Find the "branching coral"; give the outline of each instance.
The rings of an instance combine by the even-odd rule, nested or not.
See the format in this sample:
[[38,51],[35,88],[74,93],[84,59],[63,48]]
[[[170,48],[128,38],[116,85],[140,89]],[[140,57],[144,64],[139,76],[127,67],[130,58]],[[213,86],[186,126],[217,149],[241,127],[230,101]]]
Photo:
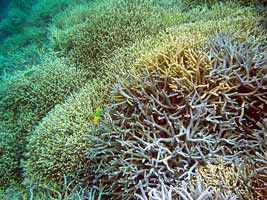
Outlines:
[[203,200],[211,199],[214,192],[213,188],[210,187],[205,189],[205,186],[203,185],[203,181],[201,178],[197,178],[197,183],[195,188],[191,185],[185,182],[182,182],[180,187],[175,187],[166,185],[163,181],[158,181],[162,184],[159,184],[160,188],[148,188],[148,192],[147,194],[141,186],[141,191],[142,195],[136,195],[137,199],[142,200],[171,200],[175,199],[180,200],[190,200],[194,199]]
[[195,199],[200,200],[219,200],[226,199],[237,200],[239,197],[230,192],[229,191],[226,195],[221,192],[216,191],[216,188],[211,186],[205,187],[203,179],[199,176],[197,176],[196,183],[194,184],[186,182],[182,182],[180,186],[169,186],[160,181],[161,184],[158,186],[161,188],[148,188],[148,192],[146,193],[141,186],[141,191],[142,195],[138,195],[138,193],[136,196],[138,200],[191,200]]
[[205,166],[202,166],[196,169],[196,173],[202,176],[206,187],[212,187],[216,191],[212,196],[216,198],[220,194],[226,195],[230,193],[242,198],[243,199],[263,199],[266,195],[266,153],[257,153],[254,159],[249,158],[241,160],[237,160],[233,163],[227,164],[227,162],[220,161],[213,164],[209,164]]
[[[127,83],[122,76],[114,86],[112,96],[113,104],[104,109],[104,118],[99,121],[97,116],[98,129],[90,131],[89,144],[85,142],[84,135],[91,126],[95,109],[105,101],[107,88],[117,71],[127,71],[136,58],[153,46],[169,43],[172,39],[186,43],[193,40],[200,44],[209,32],[236,30],[235,34],[243,38],[252,33],[251,28],[255,19],[252,8],[245,9],[223,4],[209,8],[195,10],[195,15],[182,13],[176,0],[169,3],[154,1],[116,1],[112,0],[100,8],[101,12],[92,12],[95,8],[90,5],[70,22],[78,21],[83,22],[62,32],[56,28],[53,35],[57,46],[65,52],[72,62],[80,64],[87,70],[77,70],[76,66],[70,66],[58,59],[54,59],[17,76],[6,86],[2,87],[0,107],[3,112],[1,123],[5,132],[15,133],[14,135],[4,134],[1,149],[1,155],[5,155],[1,168],[8,166],[10,170],[1,174],[13,176],[13,167],[17,168],[22,156],[24,159],[23,165],[25,172],[24,184],[28,185],[28,180],[45,185],[46,181],[56,181],[60,186],[65,175],[76,174],[81,184],[86,184],[87,177],[98,188],[104,187],[105,195],[114,199],[129,198],[140,195],[156,198],[161,198],[160,189],[163,194],[169,193],[190,199],[200,197],[185,187],[195,174],[196,169],[218,157],[224,159],[228,162],[253,155],[252,161],[257,161],[257,165],[246,174],[250,189],[256,197],[265,195],[263,188],[266,175],[264,153],[266,146],[264,122],[261,118],[266,118],[265,102],[266,77],[259,75],[264,74],[265,57],[256,45],[246,46],[247,42],[242,46],[220,36],[215,39],[211,39],[206,48],[207,55],[188,46],[178,45],[170,46],[166,51],[162,51],[138,64],[139,72],[134,76],[130,76]],[[51,15],[42,4],[51,1],[40,1],[41,4],[34,6],[31,24],[40,18],[47,22],[51,20]],[[22,46],[28,44],[29,39],[44,41],[35,35],[45,34],[43,29],[36,28],[33,35],[30,27],[24,27],[25,31],[29,30],[29,35],[21,34]],[[67,99],[62,105],[54,106],[70,94],[80,88],[87,80],[96,75],[99,79],[90,82],[76,94]],[[142,47],[143,38],[147,39],[145,48],[132,48],[129,52],[126,46],[135,43]],[[13,138],[19,140],[18,151],[12,146]],[[246,68],[252,68],[251,77],[247,78]],[[6,40],[11,45],[17,35]],[[86,159],[86,148],[90,148],[89,154],[90,160]],[[227,61],[227,71],[223,68],[225,56]],[[109,77],[103,82],[103,70]],[[250,119],[255,114],[261,116],[255,119],[260,122]],[[36,188],[42,190],[48,188],[37,185],[32,191]],[[203,198],[211,195],[204,192]],[[159,33],[156,38],[148,38]],[[203,13],[209,13],[204,16],[199,20]],[[27,149],[25,153],[25,145],[28,141]],[[252,61],[245,59],[252,56]],[[61,10],[60,6],[52,8]],[[19,151],[19,156],[13,155]],[[185,22],[197,23],[181,24]]]
[[[203,7],[203,4],[210,5],[212,5],[216,3],[224,3],[228,1],[230,2],[232,1],[226,0],[182,0],[183,4],[184,7],[188,9],[189,8],[191,8],[202,5]],[[237,3],[243,6],[249,6],[254,5],[259,1],[253,0],[234,0],[233,2]]]
[[[250,161],[252,165],[246,164],[247,167],[243,167],[243,171],[248,171],[243,175],[243,180],[247,181],[250,180],[250,185],[245,193],[240,191],[240,195],[244,198],[256,198],[263,197],[265,193],[263,188],[264,188],[265,181],[263,181],[266,171],[261,175],[254,171],[259,167],[261,172],[262,168],[257,165],[263,166],[265,162],[264,156],[262,156],[266,150],[266,79],[267,65],[266,54],[261,52],[259,45],[256,45],[252,38],[242,43],[235,43],[229,38],[218,36],[213,40],[209,40],[208,44],[210,48],[208,56],[211,65],[214,70],[210,72],[209,76],[221,81],[226,82],[232,89],[226,92],[227,98],[223,101],[227,108],[238,113],[239,117],[235,119],[235,131],[228,136],[232,138],[238,135],[231,149],[233,152],[237,152],[238,156],[243,158],[246,160],[251,157],[257,157]],[[236,106],[232,107],[230,103],[226,104],[228,100],[235,102]],[[238,166],[243,165],[247,162],[240,160]],[[202,176],[207,176],[213,173],[206,173]],[[224,137],[229,134],[228,132]],[[253,163],[259,163],[256,165]],[[255,165],[256,167],[250,167]]]
[[[135,45],[118,50],[113,54],[111,59],[100,62],[99,66],[105,66],[108,70],[108,81],[102,81],[99,73],[99,79],[94,81],[93,85],[90,84],[85,86],[69,100],[53,109],[48,116],[44,118],[34,130],[28,138],[29,143],[27,151],[25,154],[27,159],[24,166],[26,172],[25,174],[27,178],[33,178],[38,181],[50,179],[56,181],[61,180],[64,174],[79,172],[83,176],[87,176],[87,170],[83,170],[87,167],[84,151],[89,146],[84,144],[83,136],[87,134],[87,130],[93,120],[93,115],[97,106],[101,106],[107,95],[107,88],[114,79],[114,73],[119,74],[120,78],[125,77],[134,63],[136,63],[136,59],[143,56],[147,59],[146,54],[155,48],[161,46],[166,43],[172,43],[171,39],[166,40],[166,34],[157,39],[152,38],[145,41],[137,41]],[[211,29],[214,30],[221,29],[214,23],[204,26],[202,23],[201,25],[191,24],[187,26],[183,26],[178,29],[184,30],[176,41],[185,40],[188,36],[190,31],[195,30],[203,29],[203,35],[194,38],[201,41],[203,36],[207,34]],[[228,21],[224,23],[227,29],[230,25]],[[77,170],[76,166],[85,164]],[[76,80],[79,76],[74,75]],[[63,145],[67,142],[70,145]],[[76,152],[80,156],[75,156]],[[175,54],[175,50],[171,53]],[[176,33],[171,33],[175,35]]]
[[238,115],[234,117],[235,129],[235,135],[239,135],[232,150],[245,155],[255,154],[258,150],[262,149],[262,145],[265,135],[262,131],[262,125],[267,116],[266,97],[267,89],[266,85],[267,81],[267,54],[261,52],[259,46],[251,41],[246,41],[242,43],[235,44],[228,38],[221,39],[221,37],[216,37],[218,38],[209,42],[208,41],[210,48],[208,56],[210,63],[213,69],[208,76],[212,79],[216,79],[223,83],[227,83],[231,89],[225,93],[222,102],[224,107],[222,107],[225,113],[228,113],[233,111]]
[[231,38],[217,35],[213,41],[210,37],[207,43],[208,48],[206,55],[183,45],[179,45],[167,48],[164,52],[158,52],[155,57],[139,63],[138,75],[129,77],[127,83],[120,81],[114,84],[112,97],[113,101],[99,126],[98,133],[100,138],[88,137],[96,144],[89,151],[94,179],[94,183],[108,185],[114,199],[120,198],[120,194],[130,200],[134,194],[140,193],[141,189],[138,185],[139,181],[145,188],[156,187],[159,179],[168,184],[174,185],[178,184],[183,180],[190,180],[196,168],[213,160],[218,157],[230,161],[246,155],[252,151],[247,152],[242,145],[242,142],[250,142],[251,130],[258,130],[259,127],[251,115],[255,111],[262,119],[267,117],[264,108],[260,110],[256,106],[264,106],[266,89],[266,61],[264,56],[255,45],[249,41],[234,43]]
[[20,171],[18,166],[19,162],[16,154],[19,149],[19,144],[17,144],[17,140],[16,136],[12,135],[1,130],[0,135],[0,184],[0,188],[6,187],[7,186],[12,185],[13,182],[21,176]]
[[[88,9],[86,19],[82,21],[77,25],[73,27],[73,24],[69,24],[65,29],[59,28],[59,31],[53,31],[52,36],[55,42],[55,48],[60,48],[63,52],[65,57],[67,57],[74,63],[78,64],[84,68],[88,69],[92,73],[92,77],[94,77],[96,73],[101,73],[102,67],[98,64],[100,60],[105,60],[109,58],[109,55],[118,49],[132,44],[138,40],[141,40],[157,34],[169,26],[178,23],[183,19],[180,11],[171,13],[177,17],[171,17],[167,14],[172,11],[170,8],[166,8],[153,5],[156,2],[143,0],[133,1],[111,0],[113,1],[104,1],[96,2],[97,5],[90,6]],[[56,36],[60,34],[60,39]]]
[[[0,93],[0,110],[1,114],[0,119],[1,127],[1,131],[10,134],[11,141],[6,143],[8,151],[11,151],[6,154],[5,159],[14,159],[17,166],[15,169],[14,165],[14,161],[10,162],[9,168],[7,161],[5,164],[8,166],[1,165],[0,167],[0,171],[5,171],[5,168],[13,169],[12,174],[10,171],[9,175],[16,173],[21,174],[20,160],[24,158],[23,154],[26,148],[26,138],[33,129],[33,128],[48,112],[52,110],[55,105],[63,100],[68,95],[79,88],[86,80],[85,78],[86,74],[84,71],[77,69],[73,66],[68,66],[60,59],[51,56],[41,65],[34,66],[30,69],[24,71],[5,81],[1,82]],[[22,177],[19,175],[12,177],[18,179]],[[16,148],[13,147],[12,142],[16,144]],[[15,154],[16,156],[9,157],[7,156]],[[53,61],[49,60],[53,58]]]
[[213,187],[215,191],[214,196],[216,197],[217,193],[220,193],[226,195],[230,193],[234,194],[238,196],[245,196],[249,194],[247,186],[245,181],[242,177],[242,175],[238,172],[242,169],[240,165],[234,166],[234,164],[227,165],[227,163],[222,161],[217,162],[219,163],[210,164],[203,166],[200,167],[196,169],[196,173],[202,176],[206,187]]
[[266,189],[267,185],[267,180],[266,182],[267,174],[267,155],[266,151],[267,149],[267,136],[266,132],[267,128],[267,120],[265,117],[263,124],[258,124],[261,128],[261,130],[255,132],[253,135],[254,142],[249,144],[251,148],[255,148],[256,150],[250,157],[243,162],[244,168],[242,175],[244,180],[248,181],[249,194],[247,199],[264,199],[265,196],[266,198],[267,193]]
[[[165,2],[140,0],[136,1],[115,1],[103,1],[97,2],[97,6],[93,5],[88,7],[86,13],[84,10],[86,6],[82,6],[82,8],[76,9],[75,13],[69,13],[66,21],[66,14],[62,16],[57,16],[55,26],[51,30],[51,37],[54,43],[54,47],[63,51],[64,56],[67,56],[72,62],[77,63],[91,71],[92,76],[101,72],[103,66],[98,64],[100,60],[106,60],[114,52],[118,49],[132,44],[137,41],[156,36],[159,33],[165,32],[168,28],[173,27],[180,32],[182,27],[176,27],[185,23],[198,21],[198,25],[200,24],[199,20],[200,18],[204,21],[213,20],[217,20],[213,28],[220,25],[220,29],[227,29],[231,26],[242,26],[244,29],[243,22],[233,22],[233,17],[234,20],[242,18],[249,18],[249,24],[251,24],[255,15],[252,8],[242,9],[236,5],[226,4],[212,7],[212,9],[201,9],[184,13],[179,7],[179,3],[175,1],[170,6],[166,6],[168,1]],[[230,25],[222,25],[227,18],[231,19]],[[211,22],[203,23],[201,20],[201,26],[210,25]],[[194,31],[201,32],[202,28],[197,27]],[[77,16],[81,15],[81,20],[77,20]],[[73,23],[78,24],[73,27]]]
[[266,198],[267,194],[267,189],[266,191],[267,185],[267,156],[266,149],[264,153],[258,153],[256,154],[257,156],[253,167],[252,168],[253,170],[251,174],[249,183],[249,187],[251,190],[252,196],[256,199],[262,199]]
[[[222,101],[224,106],[222,110],[227,111],[227,110],[236,112],[240,116],[234,117],[234,132],[230,132],[225,133],[224,137],[228,136],[233,139],[235,137],[234,143],[231,147],[231,151],[236,152],[237,156],[246,160],[251,157],[260,156],[249,162],[255,162],[263,166],[264,160],[264,156],[262,156],[266,150],[266,119],[267,115],[266,104],[266,89],[267,60],[266,53],[261,52],[259,45],[251,38],[244,42],[234,43],[231,38],[223,37],[219,35],[213,39],[209,38],[208,42],[209,50],[207,55],[209,60],[209,62],[213,69],[209,74],[209,78],[222,82],[227,83],[231,89],[225,93],[225,96]],[[248,192],[239,194],[245,198],[247,198],[247,196],[256,198],[261,197],[266,193],[261,189],[264,184],[260,175],[256,172],[252,175],[256,167],[250,167],[249,163],[244,171],[248,172],[243,175],[243,180],[252,182]],[[243,165],[247,162],[240,160],[238,166]],[[251,187],[255,189],[250,190]]]
[[78,185],[75,185],[75,179],[72,177],[64,177],[64,181],[63,185],[59,185],[55,183],[51,184],[43,184],[41,185],[30,183],[25,187],[26,186],[19,185],[15,187],[4,189],[0,188],[0,198],[3,200],[17,199],[28,200],[33,200],[31,199],[38,200],[50,199],[67,200],[73,200],[80,199],[93,200],[97,199],[100,200],[102,195],[101,190],[102,189],[98,190],[95,188],[82,188]]
[[108,88],[104,87],[107,83],[106,80],[94,80],[85,85],[83,89],[77,94],[70,96],[65,102],[60,105],[56,106],[54,110],[49,113],[27,138],[27,151],[24,153],[25,159],[23,163],[24,171],[24,182],[26,185],[29,180],[36,184],[56,181],[58,185],[63,184],[64,176],[76,175],[77,179],[80,178],[82,179],[88,175],[88,168],[89,162],[86,156],[87,149],[90,147],[90,143],[86,142],[84,137],[87,130],[92,126],[94,117],[95,107],[102,105],[105,99],[101,98],[107,93]]
[[[190,77],[194,77],[197,82],[200,74],[206,72],[205,60],[196,56],[194,51],[181,46],[161,56],[152,61],[153,65],[146,63],[144,68],[140,67],[142,76],[136,77],[132,77],[132,82],[126,85],[121,82],[116,83],[113,89],[114,93],[113,96],[114,103],[111,107],[112,111],[115,110],[111,117],[112,121],[112,126],[107,125],[111,122],[106,122],[105,128],[101,134],[100,146],[96,143],[96,147],[91,149],[91,156],[101,160],[112,160],[112,164],[110,169],[100,167],[95,171],[100,174],[101,182],[110,182],[109,177],[106,181],[102,176],[115,177],[120,180],[112,184],[112,191],[119,190],[130,198],[138,189],[138,184],[140,180],[147,187],[152,186],[157,184],[157,177],[169,183],[177,184],[179,179],[190,179],[191,174],[194,169],[200,162],[204,162],[209,157],[216,151],[222,151],[222,149],[213,149],[212,153],[209,150],[211,145],[217,143],[215,137],[209,134],[210,132],[206,126],[204,116],[209,112],[205,105],[198,101],[199,95],[193,88],[193,83],[191,84]],[[198,70],[189,72],[195,60],[200,61]],[[169,53],[173,53],[176,57],[168,57]],[[100,164],[97,160],[96,165]]]

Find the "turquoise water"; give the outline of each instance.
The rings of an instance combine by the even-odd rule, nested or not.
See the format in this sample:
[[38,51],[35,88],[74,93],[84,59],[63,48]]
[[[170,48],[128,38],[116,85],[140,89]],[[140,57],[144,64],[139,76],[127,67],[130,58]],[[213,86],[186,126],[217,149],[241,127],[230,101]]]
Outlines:
[[5,0],[1,0],[0,3],[1,6],[0,11],[1,15],[0,13],[0,19],[2,19],[2,16],[3,18],[6,13],[7,8],[10,2]]

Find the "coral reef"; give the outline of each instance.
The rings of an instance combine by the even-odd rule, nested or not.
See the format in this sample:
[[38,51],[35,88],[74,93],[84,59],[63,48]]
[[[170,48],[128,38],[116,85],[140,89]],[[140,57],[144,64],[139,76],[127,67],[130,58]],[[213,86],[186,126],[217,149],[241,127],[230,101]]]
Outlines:
[[203,178],[205,187],[212,187],[216,192],[214,196],[215,198],[218,193],[221,194],[226,195],[230,193],[238,197],[242,197],[242,199],[263,199],[266,195],[266,152],[262,153],[258,153],[252,158],[246,158],[242,160],[237,160],[233,163],[227,164],[227,162],[220,160],[221,161],[216,161],[212,164],[205,165],[200,167],[196,169],[196,174],[200,175]]
[[17,143],[18,139],[15,136],[8,133],[4,132],[3,133],[1,129],[0,138],[0,184],[0,188],[7,187],[11,185],[17,178],[21,176],[19,168],[19,163],[17,157],[17,153],[19,148]]
[[226,194],[216,191],[215,187],[210,186],[206,187],[203,180],[200,176],[197,176],[196,182],[194,184],[192,183],[186,182],[182,182],[180,186],[169,186],[165,184],[161,181],[158,189],[154,188],[148,188],[148,192],[145,192],[141,186],[141,195],[136,194],[136,199],[141,200],[190,200],[194,199],[203,200],[212,200],[231,199],[235,200],[239,197],[233,194],[234,193],[229,192]]
[[[257,153],[256,156],[255,162],[252,162],[252,170],[251,174],[249,178],[249,188],[251,189],[252,197],[255,199],[262,199],[266,198],[267,194],[266,187],[267,189],[267,183],[266,179],[267,175],[267,167],[266,169],[267,163],[267,154],[265,149],[265,152]],[[265,142],[266,140],[266,131],[265,133]]]
[[73,179],[71,181],[70,177],[64,177],[64,179],[63,184],[59,186],[55,183],[51,184],[46,184],[40,185],[29,183],[26,187],[24,186],[18,185],[17,187],[13,188],[0,189],[0,198],[3,200],[19,199],[24,200],[34,199],[35,200],[58,199],[59,200],[68,200],[85,199],[90,200],[101,199],[101,194],[102,196],[101,190],[97,191],[97,189],[93,188],[82,188],[78,185],[75,185]]
[[52,17],[56,15],[57,13],[62,12],[69,7],[72,7],[78,3],[83,2],[83,0],[52,1],[50,0],[10,0],[10,4],[6,15],[0,22],[0,39],[1,43],[0,48],[0,62],[1,66],[0,71],[0,77],[4,75],[4,73],[12,74],[18,70],[20,71],[25,70],[25,66],[31,66],[34,64],[39,64],[40,58],[38,53],[40,50],[48,52],[49,51],[48,46],[49,41],[47,39],[47,29],[52,21]]
[[[206,5],[204,4],[211,6],[217,3],[225,3],[230,2],[232,1],[230,0],[182,0],[183,6],[187,9],[193,8],[197,6],[203,6],[203,4]],[[261,1],[253,0],[234,0],[233,2],[243,6],[249,6],[256,5],[259,1],[261,4]]]
[[[25,170],[28,178],[33,173],[33,177],[37,179],[44,180],[54,177],[62,180],[64,170],[69,173],[75,171],[75,167],[66,170],[66,166],[76,166],[80,161],[76,163],[76,159],[64,159],[64,166],[60,160],[51,160],[47,153],[52,157],[58,157],[60,148],[66,149],[60,143],[66,139],[65,135],[73,134],[73,138],[78,137],[75,141],[80,143],[67,147],[78,148],[87,146],[82,139],[87,133],[87,129],[93,121],[93,115],[97,107],[103,105],[102,99],[107,99],[107,90],[98,88],[102,85],[103,88],[108,88],[116,80],[114,75],[118,75],[125,80],[127,74],[129,73],[139,58],[145,57],[149,57],[150,52],[155,48],[159,48],[175,41],[183,41],[194,46],[200,45],[209,32],[223,30],[226,32],[234,28],[239,36],[244,35],[241,27],[245,27],[250,26],[250,22],[254,20],[252,17],[242,19],[238,18],[236,22],[232,24],[232,21],[228,20],[218,22],[216,21],[205,24],[194,23],[179,26],[179,33],[176,32],[177,28],[168,30],[168,33],[162,33],[155,37],[145,39],[139,38],[133,45],[118,49],[109,55],[110,59],[99,60],[98,65],[105,69],[103,73],[97,72],[97,78],[92,85],[88,84],[81,89],[77,94],[73,94],[69,99],[71,99],[59,105],[54,109],[46,117],[31,133],[29,137],[30,145],[28,145],[28,151],[25,162]],[[68,148],[65,152],[67,157],[73,158],[75,149]],[[47,142],[40,143],[41,138],[47,138],[47,141],[53,141],[51,145]],[[34,166],[38,162],[45,163],[42,165]],[[81,154],[81,160],[85,160],[83,152]],[[47,165],[52,166],[56,166],[48,170]],[[100,92],[94,92],[97,84],[99,85],[96,90]],[[54,173],[54,171],[59,171],[60,175]],[[197,33],[197,31],[201,30],[201,33]],[[178,35],[174,39],[173,35]],[[56,138],[54,133],[58,133]],[[49,149],[44,152],[43,149]],[[94,104],[90,103],[94,100]],[[52,148],[58,146],[59,148]],[[79,9],[85,9],[83,7]]]
[[267,91],[266,88],[266,74],[267,70],[266,66],[267,60],[266,53],[261,52],[260,45],[254,42],[252,38],[250,38],[246,41],[238,44],[236,44],[229,38],[216,37],[214,40],[209,40],[208,44],[210,48],[208,56],[209,62],[213,69],[210,73],[210,78],[219,78],[220,82],[228,84],[230,89],[226,97],[222,101],[226,104],[232,104],[228,100],[235,102],[231,110],[236,110],[239,114],[237,125],[241,128],[240,132],[252,133],[255,129],[259,129],[257,123],[261,123],[266,117],[266,103],[265,95]]
[[[206,20],[220,20],[216,24],[224,23],[223,19],[239,19],[243,17],[252,17],[255,11],[251,8],[240,8],[239,4],[229,3],[221,5],[217,4],[209,8],[204,8],[191,11],[183,14],[178,2],[174,2],[169,6],[163,6],[168,4],[162,0],[162,5],[155,1],[138,0],[140,1],[112,1],[108,2],[104,1],[98,2],[85,12],[87,6],[79,6],[68,13],[64,13],[56,17],[54,26],[50,29],[51,34],[50,37],[55,49],[62,51],[62,56],[67,57],[73,63],[78,64],[92,72],[92,77],[102,72],[102,66],[99,66],[99,61],[107,59],[118,49],[131,45],[137,41],[151,37],[156,37],[157,34],[165,32],[167,28],[174,26],[178,30],[177,25],[199,20],[200,17]],[[77,16],[82,15],[83,21],[77,21]],[[239,22],[230,22],[233,24]],[[109,24],[113,24],[112,28]],[[225,27],[221,29],[227,29]]]
[[[243,42],[234,42],[230,36],[217,35],[208,39],[207,44],[207,51],[206,55],[184,45],[169,46],[164,52],[158,52],[154,58],[138,63],[137,74],[129,76],[125,82],[119,80],[113,86],[112,103],[107,109],[97,131],[98,137],[89,136],[89,141],[96,143],[89,150],[93,183],[106,186],[106,190],[110,193],[113,200],[123,198],[130,199],[141,191],[139,183],[147,188],[157,187],[159,179],[168,185],[177,185],[184,180],[190,181],[197,167],[213,161],[218,158],[231,162],[237,159],[251,155],[261,148],[261,143],[256,143],[253,137],[257,134],[257,140],[261,140],[263,136],[256,133],[261,129],[259,125],[266,117],[265,101],[266,85],[266,56],[250,38]],[[253,146],[247,147],[252,142]]]
[[260,147],[261,148],[256,151],[254,156],[251,157],[253,158],[246,159],[243,165],[243,173],[242,175],[247,182],[248,182],[249,194],[247,199],[263,199],[266,197],[267,193],[266,189],[267,183],[266,178],[267,174],[267,170],[266,166],[267,162],[266,143],[267,140],[266,129],[267,126],[266,119],[264,119],[264,124],[262,128],[261,133],[262,134],[258,135],[259,132],[254,135],[254,137],[257,137],[257,142],[259,142]]
[[[86,11],[91,14],[87,15],[83,21],[73,27],[71,18],[67,21],[62,29],[61,17],[59,16],[55,27],[51,31],[52,36],[51,37],[54,42],[54,48],[61,50],[64,57],[68,57],[72,63],[78,64],[83,67],[92,72],[92,78],[96,74],[101,73],[102,67],[98,64],[100,60],[107,59],[111,53],[120,48],[128,46],[143,38],[147,38],[160,32],[165,30],[165,28],[173,24],[180,23],[182,16],[180,12],[173,12],[173,18],[168,17],[168,13],[172,9],[161,7],[153,6],[153,1],[140,0],[136,1],[130,1],[114,0],[110,1],[106,1],[96,2],[96,5]],[[79,12],[83,12],[80,9]]]
[[[0,199],[101,199],[213,199],[264,198],[266,194],[266,96],[266,40],[263,1],[259,1],[261,11],[255,6],[246,6],[253,1],[210,1],[206,4],[201,1],[186,1],[192,4],[192,10],[185,6],[185,1],[169,0],[142,0],[134,1],[112,0],[90,1],[84,0],[66,1],[36,0],[32,1],[14,0],[15,9],[20,11],[15,14],[10,11],[0,25],[4,37],[0,50],[1,75],[0,92],[0,156]],[[222,189],[217,186],[213,169],[224,177]],[[24,72],[17,72],[18,68]]]
[[234,194],[237,196],[241,196],[245,197],[245,196],[249,195],[249,189],[247,188],[247,184],[242,176],[239,172],[241,170],[241,166],[239,163],[239,166],[234,166],[233,162],[231,165],[230,165],[225,162],[221,160],[216,163],[212,164],[208,164],[204,166],[202,166],[196,169],[196,174],[200,175],[204,179],[204,183],[206,187],[213,187],[216,192],[215,194],[218,193],[225,195],[230,194],[228,193]]
[[69,97],[64,104],[56,106],[54,110],[42,120],[42,121],[28,137],[27,151],[25,151],[26,160],[22,163],[25,171],[24,176],[24,183],[30,181],[36,184],[39,183],[43,184],[48,182],[55,181],[62,184],[65,176],[75,175],[78,178],[82,179],[88,175],[88,169],[89,161],[86,157],[87,150],[91,144],[86,142],[84,134],[90,127],[93,123],[95,108],[104,104],[105,100],[101,97],[107,95],[108,89],[105,87],[106,83],[104,80],[92,80],[90,83],[86,84],[82,90],[77,94]]
[[[197,183],[195,188],[183,181],[180,187],[169,186],[167,185],[162,181],[158,181],[161,183],[160,188],[156,189],[157,188],[148,188],[148,193],[145,192],[141,186],[141,191],[142,195],[136,195],[137,199],[142,200],[172,200],[177,199],[181,200],[198,199],[204,200],[211,199],[214,192],[213,188],[210,187],[205,189],[205,187],[201,178],[197,178]],[[216,197],[215,200],[217,200]]]
[[[26,149],[25,147],[27,143],[26,138],[33,129],[34,126],[50,111],[51,111],[56,104],[64,100],[65,97],[82,86],[86,80],[86,72],[69,65],[67,65],[60,59],[51,56],[47,58],[42,65],[37,65],[14,76],[0,83],[0,112],[2,113],[0,117],[1,125],[1,131],[9,134],[17,148],[7,147],[10,151],[3,159],[16,159],[17,166],[16,171],[20,174],[21,167],[20,162]],[[10,162],[9,170],[14,169],[14,163]],[[16,154],[16,156],[12,158],[7,156],[11,154]],[[16,174],[13,178],[18,179],[21,177]],[[7,174],[9,177],[16,172]],[[1,180],[7,179],[6,177],[2,177]],[[4,171],[6,167],[0,170]]]

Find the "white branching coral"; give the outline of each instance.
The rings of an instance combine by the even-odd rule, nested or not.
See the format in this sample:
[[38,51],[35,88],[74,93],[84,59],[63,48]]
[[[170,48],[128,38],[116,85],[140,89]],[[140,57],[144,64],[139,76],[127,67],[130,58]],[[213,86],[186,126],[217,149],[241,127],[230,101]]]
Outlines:
[[[143,191],[148,194],[149,188],[156,188],[163,183],[171,186],[180,185],[182,181],[191,181],[196,169],[200,166],[213,162],[219,158],[231,163],[240,158],[245,157],[260,149],[261,145],[255,141],[261,140],[264,134],[257,134],[261,130],[260,124],[266,117],[265,105],[267,88],[266,65],[266,57],[260,52],[260,48],[249,40],[236,43],[228,36],[217,35],[206,42],[206,54],[183,45],[169,46],[165,51],[157,53],[155,57],[139,62],[138,75],[130,75],[127,82],[119,80],[114,84],[112,97],[113,103],[108,106],[97,130],[99,138],[89,138],[95,143],[89,152],[91,163],[92,178],[94,183],[106,186],[107,191],[111,194],[111,199],[132,199],[134,195],[140,195]],[[256,113],[259,117],[257,123],[253,117]],[[253,144],[253,148],[246,145]]]

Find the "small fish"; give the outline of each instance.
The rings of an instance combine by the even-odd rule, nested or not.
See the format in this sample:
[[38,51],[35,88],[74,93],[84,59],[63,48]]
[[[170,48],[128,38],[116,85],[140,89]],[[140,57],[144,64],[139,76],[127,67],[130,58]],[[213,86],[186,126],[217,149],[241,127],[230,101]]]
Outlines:
[[134,104],[134,100],[130,99],[127,99],[127,103],[131,106],[135,105]]
[[101,108],[98,106],[96,109],[94,116],[94,124],[97,124],[99,121],[101,113]]

